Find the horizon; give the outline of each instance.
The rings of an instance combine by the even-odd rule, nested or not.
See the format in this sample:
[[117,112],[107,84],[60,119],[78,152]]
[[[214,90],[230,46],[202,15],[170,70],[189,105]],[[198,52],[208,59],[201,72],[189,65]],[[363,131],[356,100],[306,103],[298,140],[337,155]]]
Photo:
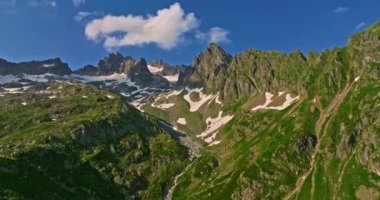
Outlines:
[[[380,9],[380,5],[371,0],[366,0],[359,3],[351,2],[342,3],[337,1],[322,3],[288,2],[264,3],[239,1],[232,5],[216,3],[214,10],[200,7],[194,3],[169,0],[142,5],[135,2],[123,2],[112,0],[106,3],[99,0],[90,1],[76,0],[63,2],[55,0],[29,0],[21,2],[17,0],[4,0],[0,5],[0,26],[5,28],[0,34],[4,44],[0,46],[0,57],[11,62],[24,62],[32,60],[44,60],[54,58],[59,58],[73,70],[78,69],[86,65],[96,65],[98,61],[111,52],[119,52],[124,56],[130,56],[136,59],[145,58],[148,62],[161,59],[171,65],[190,65],[198,54],[206,49],[210,42],[216,43],[232,56],[243,52],[250,48],[262,51],[278,51],[286,54],[299,50],[305,55],[311,51],[317,52],[345,46],[352,35],[363,30],[377,21],[376,11]],[[215,10],[220,13],[224,12],[223,16],[215,14]]]

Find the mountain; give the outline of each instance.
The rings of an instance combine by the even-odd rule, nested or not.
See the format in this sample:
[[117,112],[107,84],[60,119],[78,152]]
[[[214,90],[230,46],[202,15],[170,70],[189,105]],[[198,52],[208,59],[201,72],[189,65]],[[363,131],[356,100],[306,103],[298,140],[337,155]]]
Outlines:
[[178,144],[164,128],[161,122],[156,118],[142,114],[137,110],[127,104],[123,98],[116,94],[100,90],[95,87],[72,82],[53,81],[45,84],[29,88],[25,92],[14,94],[5,93],[0,99],[0,177],[0,193],[2,198],[7,199],[117,199],[153,199],[164,194],[167,187],[188,161],[186,149]]
[[17,63],[12,63],[7,61],[3,59],[0,59],[0,75],[5,75],[9,74],[16,75],[24,74],[35,75],[39,75],[48,73],[52,74],[61,75],[67,75],[71,73],[71,69],[69,68],[67,63],[62,63],[60,59],[58,58],[54,58],[56,59],[51,59],[43,61],[36,61]]
[[[380,182],[380,21],[362,32],[352,35],[345,47],[304,54],[298,50],[288,53],[250,49],[233,56],[229,54],[216,44],[211,44],[195,58],[191,66],[171,66],[161,60],[148,63],[142,58],[137,60],[119,53],[110,54],[101,60],[97,66],[86,66],[68,75],[57,75],[46,77],[5,73],[0,76],[0,158],[4,158],[3,166],[13,166],[0,168],[1,177],[7,177],[0,184],[0,193],[11,197],[42,198],[46,195],[62,198],[164,199],[379,199]],[[0,69],[10,66],[9,62],[1,60]],[[42,178],[44,184],[34,184],[35,177]],[[45,185],[51,185],[52,189],[39,193]],[[56,157],[66,158],[66,163]],[[48,150],[55,154],[44,154]],[[27,177],[20,180],[14,177]]]

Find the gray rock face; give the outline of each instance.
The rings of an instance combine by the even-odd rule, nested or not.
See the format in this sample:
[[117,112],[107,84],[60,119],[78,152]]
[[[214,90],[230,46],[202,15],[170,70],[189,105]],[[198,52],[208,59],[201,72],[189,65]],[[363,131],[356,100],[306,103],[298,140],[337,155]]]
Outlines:
[[208,47],[205,52],[202,52],[199,56],[195,58],[192,65],[193,69],[189,78],[189,82],[195,86],[202,85],[206,87],[206,89],[219,88],[223,86],[224,82],[224,78],[226,75],[227,66],[229,65],[233,57],[230,55],[217,45],[212,42]]
[[16,63],[9,62],[3,59],[0,59],[0,75],[5,75],[9,74],[18,75],[24,74],[35,75],[39,75],[49,73],[59,75],[68,75],[72,72],[67,63],[63,63],[59,58],[54,58],[56,59],[51,59],[43,61],[32,61],[28,62]]
[[110,54],[106,57],[98,62],[98,75],[110,75],[114,73],[118,73],[122,72],[123,68],[122,69],[124,59],[123,55],[117,52],[118,53],[112,53]]
[[74,72],[74,73],[82,75],[89,75],[93,76],[98,75],[98,70],[95,66],[91,65],[87,65],[82,68],[75,71]]
[[170,83],[164,78],[160,76],[156,75],[154,75],[148,70],[146,60],[142,58],[134,64],[129,70],[127,74],[130,79],[137,84],[142,86],[145,87],[168,88],[170,87]]

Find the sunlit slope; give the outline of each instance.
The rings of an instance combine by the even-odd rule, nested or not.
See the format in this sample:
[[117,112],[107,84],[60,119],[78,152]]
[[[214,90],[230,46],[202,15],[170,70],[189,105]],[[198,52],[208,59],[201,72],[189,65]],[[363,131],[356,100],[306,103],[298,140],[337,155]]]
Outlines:
[[147,199],[163,198],[164,194],[176,175],[185,167],[187,159],[186,149],[178,144],[173,138],[158,125],[157,119],[142,114],[136,109],[128,105],[116,94],[99,90],[92,86],[68,82],[55,81],[50,83],[38,85],[19,93],[12,94],[5,92],[0,100],[0,197],[7,199]]

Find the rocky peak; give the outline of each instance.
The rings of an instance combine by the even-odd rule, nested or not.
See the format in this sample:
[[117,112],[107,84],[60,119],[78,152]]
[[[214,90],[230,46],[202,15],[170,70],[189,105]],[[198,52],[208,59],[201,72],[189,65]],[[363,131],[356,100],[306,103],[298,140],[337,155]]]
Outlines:
[[153,60],[148,64],[154,67],[161,68],[169,66],[170,65],[166,63],[161,59],[159,60]]
[[136,62],[132,57],[128,56],[126,57],[125,57],[122,66],[123,64],[122,69],[123,67],[122,71],[123,73],[128,74],[129,70],[134,66]]
[[201,53],[198,57],[194,59],[193,66],[198,68],[196,69],[209,68],[225,67],[231,62],[232,58],[233,57],[229,54],[223,49],[216,44],[212,43],[207,47],[206,51]]
[[134,63],[132,67],[128,70],[127,74],[130,79],[138,85],[145,87],[165,88],[169,88],[170,84],[166,79],[162,77],[157,75],[153,75],[148,69],[146,60],[144,58],[140,58],[139,60]]
[[151,76],[152,75],[148,69],[146,61],[144,58],[140,58],[139,60],[135,62],[131,68],[130,68],[128,72],[128,76],[133,76],[140,75],[138,76],[147,75]]
[[224,81],[223,78],[226,72],[227,67],[230,63],[233,57],[225,51],[215,43],[211,43],[204,52],[201,52],[198,57],[194,59],[192,67],[193,69],[189,77],[189,81],[191,86],[198,87],[205,87],[212,90],[218,90],[222,86]]
[[99,75],[109,75],[115,73],[120,73],[122,70],[122,64],[124,60],[124,56],[121,53],[117,52],[115,53],[111,53],[109,54],[104,58],[98,62],[98,67]]
[[67,75],[71,73],[71,69],[69,68],[67,63],[63,63],[60,59],[61,58],[56,58],[54,59],[50,59],[42,61],[35,61],[16,63],[12,63],[7,61],[3,59],[0,60],[0,74],[4,75],[7,74],[19,75],[22,74],[39,75],[49,73],[59,75]]
[[88,75],[93,76],[97,75],[98,70],[95,66],[91,65],[87,65],[82,68],[75,71],[76,74],[84,75]]

